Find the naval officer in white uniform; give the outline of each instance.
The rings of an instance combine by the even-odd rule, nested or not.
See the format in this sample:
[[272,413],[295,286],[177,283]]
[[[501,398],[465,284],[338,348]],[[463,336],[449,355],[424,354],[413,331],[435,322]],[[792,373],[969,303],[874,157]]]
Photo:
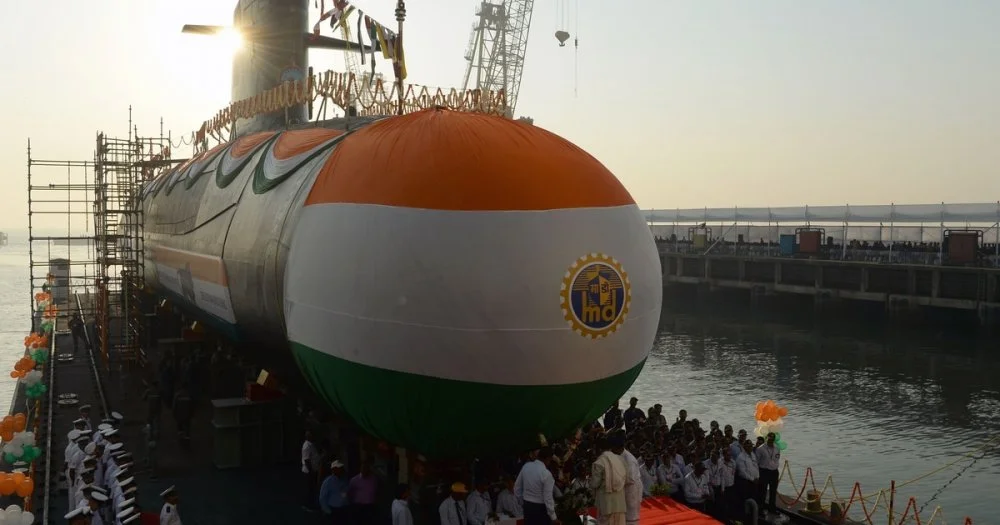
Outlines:
[[182,525],[178,512],[177,505],[179,501],[178,495],[175,486],[171,486],[159,494],[164,498],[165,502],[161,510],[160,517],[160,525]]

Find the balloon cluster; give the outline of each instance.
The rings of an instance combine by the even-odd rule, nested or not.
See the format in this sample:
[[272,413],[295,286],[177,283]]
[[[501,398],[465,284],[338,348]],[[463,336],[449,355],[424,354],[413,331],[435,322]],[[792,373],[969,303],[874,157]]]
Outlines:
[[20,472],[16,472],[10,473],[0,472],[0,495],[5,496],[15,495],[25,498],[31,495],[34,490],[34,481],[24,473]]
[[[47,387],[42,381],[42,371],[33,370],[35,363],[31,358],[24,357],[15,365],[15,369],[11,374],[12,377],[20,377],[20,381],[25,385],[25,394],[30,399],[36,399],[40,397],[47,391]],[[31,367],[26,370],[22,369],[25,367]]]
[[7,508],[0,512],[0,525],[32,525],[36,518],[32,512],[24,510],[18,505],[10,505]]
[[765,437],[770,433],[775,433],[775,446],[780,450],[785,450],[787,447],[787,443],[781,439],[780,431],[783,430],[784,424],[783,417],[787,416],[788,412],[787,408],[778,405],[772,400],[758,401],[756,405],[755,417],[757,424],[755,431],[755,435],[761,437]]
[[32,360],[39,364],[43,364],[47,361],[48,357],[49,337],[45,334],[32,333],[24,338],[24,344],[26,349],[26,353],[30,356]]
[[34,433],[24,431],[26,419],[23,413],[14,416],[6,416],[0,426],[0,433],[5,443],[2,449],[4,460],[10,464],[19,461],[31,462],[41,456],[40,448],[36,446],[36,439]]
[[47,285],[43,285],[43,291],[35,294],[35,301],[37,310],[42,313],[42,318],[41,331],[46,334],[51,333],[54,327],[54,323],[57,313],[55,306],[52,302],[51,294],[47,290]]

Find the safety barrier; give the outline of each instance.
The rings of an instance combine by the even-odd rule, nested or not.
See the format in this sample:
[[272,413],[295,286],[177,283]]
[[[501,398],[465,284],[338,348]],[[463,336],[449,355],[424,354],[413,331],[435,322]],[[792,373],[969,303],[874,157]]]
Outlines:
[[[818,488],[812,468],[807,468],[801,483],[795,481],[789,461],[784,461],[778,483],[779,490],[785,486],[797,491],[792,498],[779,493],[778,497],[780,501],[790,508],[805,503],[811,498],[829,501],[830,497],[825,497],[829,491],[833,501],[837,502],[843,516],[854,521],[870,525],[904,525],[909,524],[922,525],[947,524],[943,509],[937,505],[926,519],[922,514],[924,507],[934,499],[936,495],[922,505],[913,497],[909,497],[900,512],[900,506],[895,497],[899,489],[925,479],[965,461],[972,460],[968,467],[988,451],[1000,445],[1000,435],[974,450],[949,463],[902,483],[892,482],[889,488],[883,488],[868,494],[864,493],[859,482],[855,482],[852,487],[850,497],[845,500],[837,490],[832,475],[828,475],[821,489]],[[973,521],[970,517],[964,517],[963,525],[972,525]],[[823,512],[830,512],[831,504],[821,505]],[[961,475],[964,469],[951,480]]]
[[444,89],[410,84],[403,88],[403,97],[399,96],[399,84],[376,78],[365,81],[358,79],[355,74],[327,71],[319,74],[309,75],[304,79],[286,82],[272,89],[233,103],[202,124],[199,130],[193,134],[195,144],[202,144],[208,135],[223,143],[228,139],[223,135],[238,119],[246,119],[318,100],[322,103],[329,102],[343,108],[358,105],[358,116],[372,116],[393,115],[398,113],[402,101],[402,113],[409,113],[434,107],[445,107],[452,110],[507,115],[506,97],[504,91]]

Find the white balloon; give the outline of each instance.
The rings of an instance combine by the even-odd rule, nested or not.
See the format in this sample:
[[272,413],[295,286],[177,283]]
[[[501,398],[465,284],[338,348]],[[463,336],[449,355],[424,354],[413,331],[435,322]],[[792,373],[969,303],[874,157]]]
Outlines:
[[22,513],[22,509],[17,505],[10,505],[4,512],[6,521],[12,524],[16,524],[20,523]]
[[779,432],[784,428],[784,424],[783,419],[779,418],[773,422],[769,423],[769,427],[772,432]]
[[754,432],[755,436],[760,437],[764,437],[766,434],[766,429],[762,426],[764,425],[759,425],[755,428]]
[[28,511],[24,511],[21,516],[21,525],[34,525],[35,517],[32,512]]

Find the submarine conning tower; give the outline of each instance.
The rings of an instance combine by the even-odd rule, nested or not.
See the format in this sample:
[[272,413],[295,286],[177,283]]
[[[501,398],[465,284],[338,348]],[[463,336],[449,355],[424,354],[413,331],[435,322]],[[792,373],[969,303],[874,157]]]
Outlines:
[[[246,36],[245,47],[233,57],[232,100],[242,100],[274,88],[287,80],[301,78],[308,66],[307,42],[309,7],[309,0],[239,0],[234,12],[234,26]],[[249,119],[242,119],[236,124],[235,135],[240,136],[259,131],[280,129],[308,120],[307,105],[301,104],[280,111],[259,115]]]

